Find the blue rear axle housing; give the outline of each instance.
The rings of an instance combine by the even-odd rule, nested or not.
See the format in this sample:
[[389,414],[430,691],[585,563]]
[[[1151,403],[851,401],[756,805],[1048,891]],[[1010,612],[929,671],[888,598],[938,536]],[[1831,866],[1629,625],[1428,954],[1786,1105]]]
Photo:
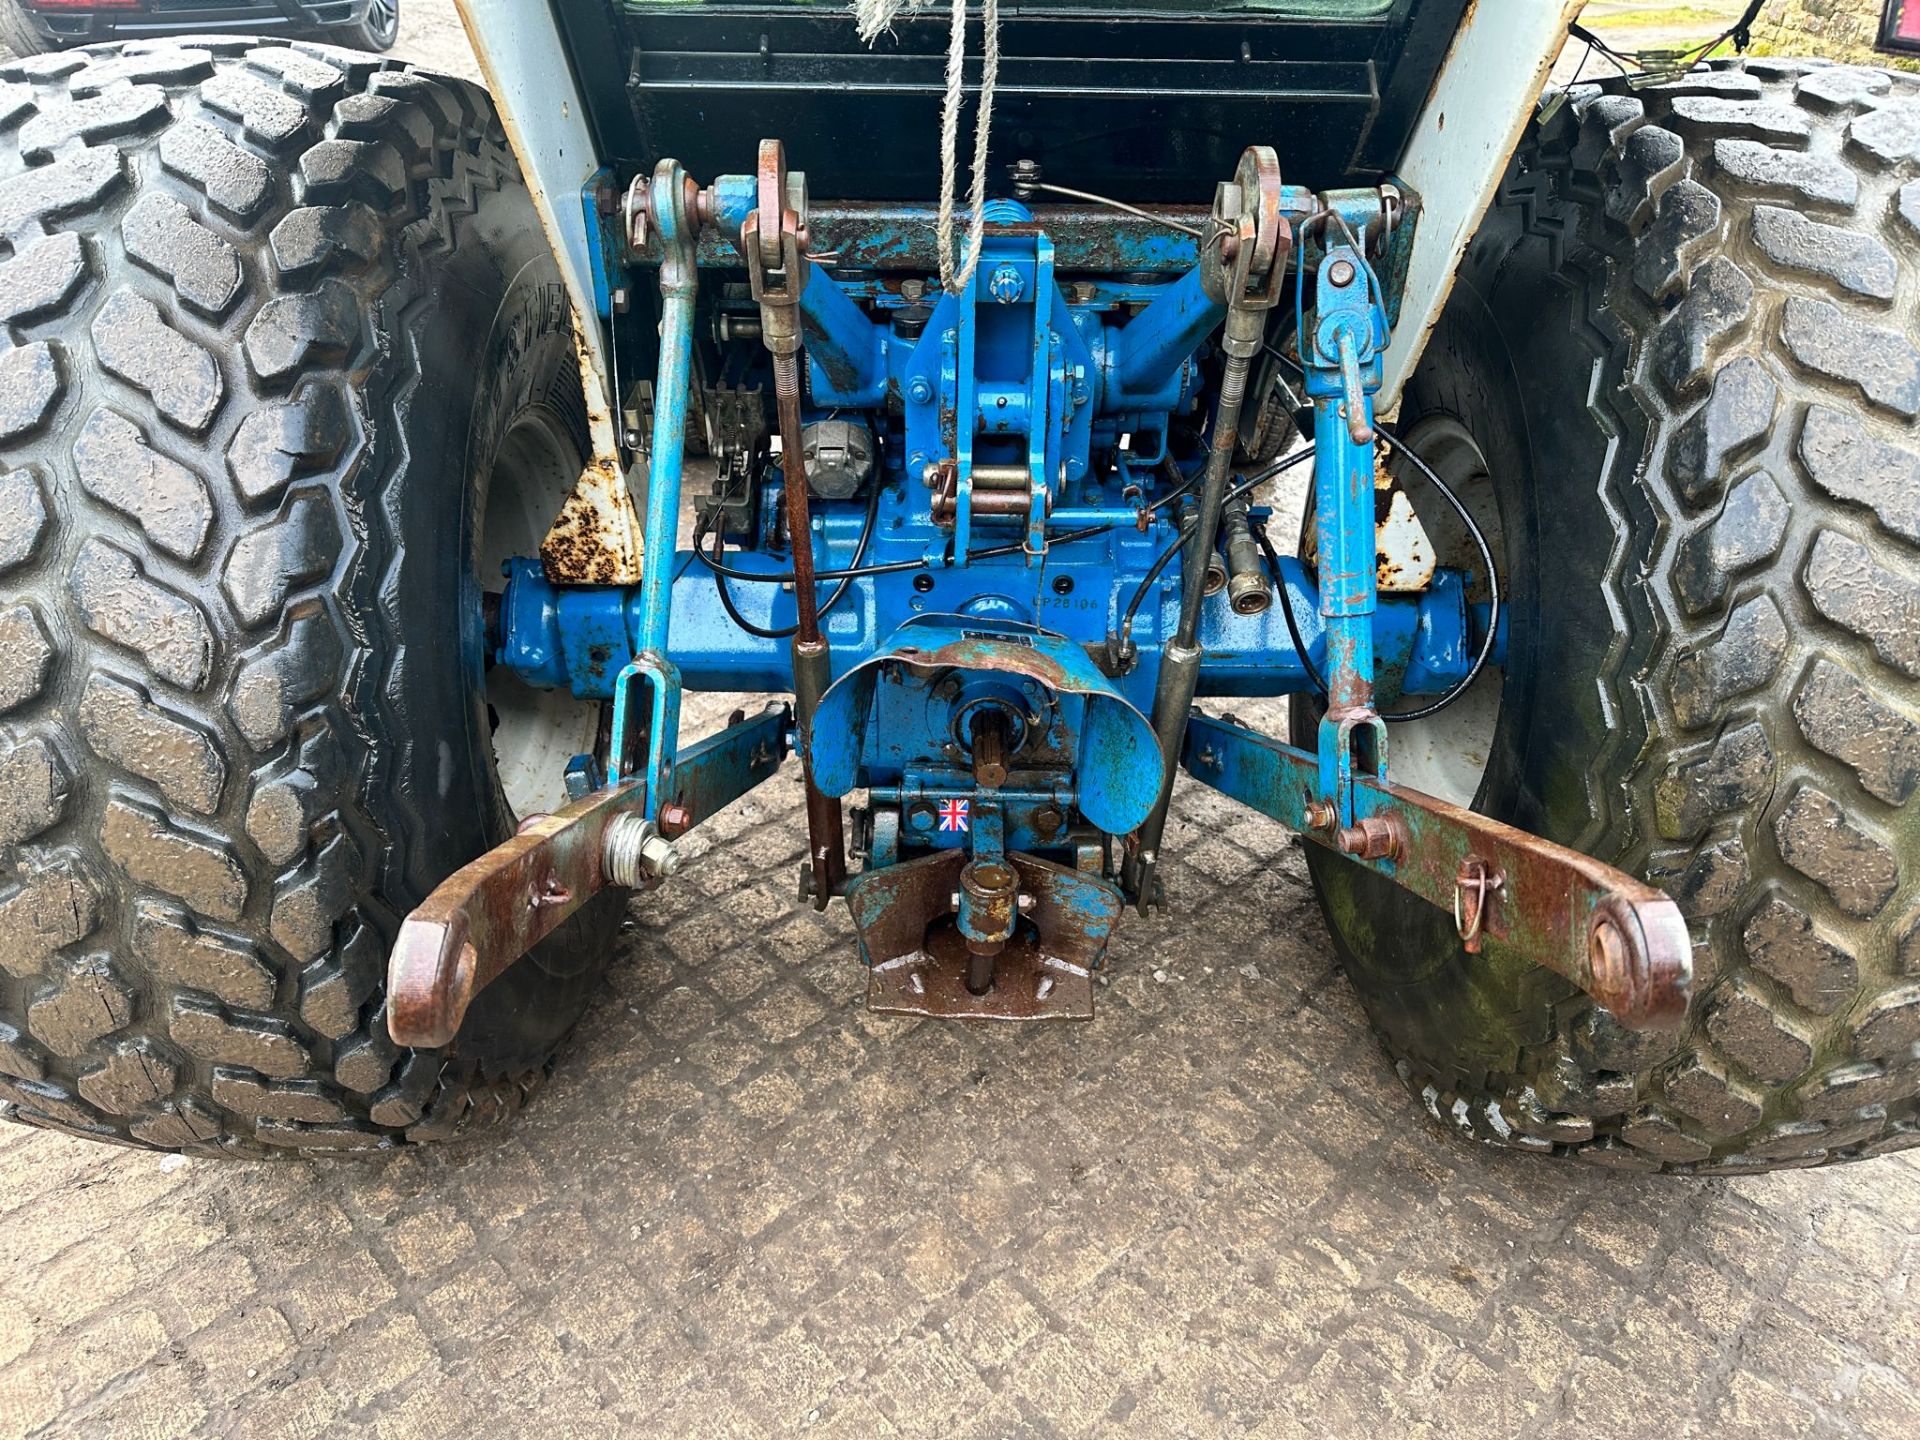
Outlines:
[[[614,704],[610,782],[643,776],[656,819],[673,793],[680,689],[799,692],[798,746],[811,790],[828,799],[865,790],[852,848],[865,870],[846,883],[869,965],[895,1008],[915,1009],[918,961],[940,929],[973,968],[1028,935],[1021,1009],[1080,1014],[1083,973],[1097,963],[1128,879],[1124,852],[1160,806],[1180,737],[1167,734],[1167,678],[1193,649],[1191,697],[1256,697],[1360,689],[1384,699],[1441,695],[1470,677],[1494,617],[1468,599],[1474,576],[1441,567],[1422,592],[1376,596],[1372,444],[1350,417],[1366,413],[1396,296],[1377,275],[1399,276],[1413,225],[1393,226],[1395,196],[1381,189],[1315,194],[1243,171],[1200,224],[1119,222],[1097,240],[1102,212],[1077,213],[1065,235],[1069,271],[1049,225],[1016,199],[991,202],[975,263],[950,287],[903,260],[842,269],[806,255],[804,182],[763,172],[721,178],[699,195],[670,161],[652,177],[654,225],[635,254],[603,235],[600,294],[610,305],[622,261],[659,267],[661,336],[646,473],[647,579],[629,587],[570,583],[530,556],[505,564],[489,656],[528,683]],[[1267,307],[1291,255],[1299,271],[1337,261],[1353,282],[1302,304],[1286,364],[1314,410],[1314,466],[1322,564],[1249,548],[1273,516],[1257,490],[1289,462],[1236,456],[1217,390],[1265,321],[1231,279],[1264,264]],[[703,357],[767,401],[759,340],[796,317],[803,342],[799,445],[761,433],[723,457],[733,487],[702,509],[691,546],[668,543],[679,522],[697,318],[710,322],[717,352]],[[914,255],[931,218],[921,206],[836,210],[862,258]],[[1222,552],[1185,543],[1223,491],[1207,467],[1218,445],[1233,466]],[[821,642],[812,650],[788,643],[801,617],[794,562],[811,556]],[[1179,644],[1183,596],[1195,565],[1232,573],[1232,589],[1207,587],[1190,645]],[[1351,769],[1338,716],[1321,761],[1327,787]],[[806,486],[807,534],[792,534],[792,485]],[[785,222],[786,254],[755,239]],[[894,937],[900,905],[926,911]],[[1281,254],[1238,254],[1280,236]],[[1334,795],[1343,824],[1363,818]]]

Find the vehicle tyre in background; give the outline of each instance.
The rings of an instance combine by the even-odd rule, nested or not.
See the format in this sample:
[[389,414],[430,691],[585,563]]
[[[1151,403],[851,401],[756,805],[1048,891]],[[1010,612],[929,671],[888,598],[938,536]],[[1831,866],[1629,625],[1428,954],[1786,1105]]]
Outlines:
[[340,31],[338,37],[341,42],[357,49],[380,53],[390,51],[398,40],[400,21],[400,0],[366,0],[366,11],[360,19]]
[[18,0],[0,0],[0,46],[16,57],[26,57],[43,53],[53,47],[25,11]]

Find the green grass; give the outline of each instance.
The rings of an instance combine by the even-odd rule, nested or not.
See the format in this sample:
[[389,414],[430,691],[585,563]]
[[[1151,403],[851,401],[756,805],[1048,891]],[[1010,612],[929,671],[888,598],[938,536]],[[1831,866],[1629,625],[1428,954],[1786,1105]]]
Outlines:
[[1700,31],[1702,40],[1728,27],[1733,22],[1726,11],[1685,5],[1648,7],[1603,13],[1591,13],[1582,20],[1587,27],[1596,31],[1623,29],[1692,29]]

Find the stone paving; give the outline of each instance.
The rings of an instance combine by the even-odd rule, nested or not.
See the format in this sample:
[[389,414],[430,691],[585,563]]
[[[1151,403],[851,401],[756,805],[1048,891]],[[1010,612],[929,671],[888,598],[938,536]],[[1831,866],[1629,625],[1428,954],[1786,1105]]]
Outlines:
[[[0,1436],[843,1436],[1250,1436],[1911,1437],[1920,1433],[1919,1157],[1741,1180],[1653,1179],[1479,1150],[1438,1129],[1399,1087],[1336,968],[1296,850],[1281,829],[1186,786],[1169,836],[1171,916],[1122,924],[1092,1024],[1000,1029],[869,1017],[844,911],[817,916],[792,898],[803,833],[798,787],[789,775],[718,818],[677,882],[637,905],[606,990],[541,1093],[505,1134],[363,1162],[235,1164],[116,1150],[18,1128],[0,1130]],[[699,696],[689,706],[690,734],[716,722],[729,702]]]

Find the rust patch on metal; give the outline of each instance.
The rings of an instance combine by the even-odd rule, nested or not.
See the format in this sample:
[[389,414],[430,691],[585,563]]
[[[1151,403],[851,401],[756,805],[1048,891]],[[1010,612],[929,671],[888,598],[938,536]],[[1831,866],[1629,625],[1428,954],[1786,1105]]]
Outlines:
[[[1323,825],[1329,809],[1307,804],[1318,784],[1318,757],[1225,721],[1197,715],[1190,725],[1183,761],[1191,774],[1358,863],[1374,867],[1393,882],[1452,914],[1463,945],[1471,954],[1490,941],[1565,976],[1629,1028],[1672,1028],[1684,1022],[1692,983],[1692,945],[1685,919],[1670,896],[1604,862],[1443,800],[1367,775],[1354,775],[1355,802],[1367,818],[1351,830]],[[1391,826],[1370,841],[1363,827],[1381,820]],[[1391,836],[1392,856],[1376,853]]]
[[555,584],[636,584],[642,555],[638,534],[623,535],[616,500],[611,518],[604,511],[605,499],[617,488],[637,530],[638,521],[616,468],[610,461],[594,460],[586,467],[574,492],[569,495],[541,543],[540,555],[547,578]]
[[1104,882],[1021,852],[1008,853],[1004,861],[1018,876],[1018,902],[1008,917],[1009,939],[992,954],[991,981],[983,990],[970,989],[969,978],[981,979],[977,950],[970,948],[952,913],[970,862],[966,852],[948,851],[870,872],[849,887],[848,902],[869,968],[868,1005],[877,1012],[947,1018],[1018,1021],[1091,1019],[1093,1011],[1092,972],[1099,965],[1123,904],[1119,891]]
[[594,452],[539,547],[545,575],[552,584],[636,584],[640,582],[644,553],[643,526],[619,458],[614,420],[608,408],[595,354],[585,336],[583,318],[574,315],[574,345],[588,411],[589,431]]
[[388,1030],[396,1045],[431,1048],[448,1044],[457,1032],[473,996],[562,923],[606,884],[602,853],[607,827],[617,816],[637,810],[644,800],[644,785],[635,782],[593,793],[550,816],[532,817],[515,836],[450,876],[403,922],[388,964]]

